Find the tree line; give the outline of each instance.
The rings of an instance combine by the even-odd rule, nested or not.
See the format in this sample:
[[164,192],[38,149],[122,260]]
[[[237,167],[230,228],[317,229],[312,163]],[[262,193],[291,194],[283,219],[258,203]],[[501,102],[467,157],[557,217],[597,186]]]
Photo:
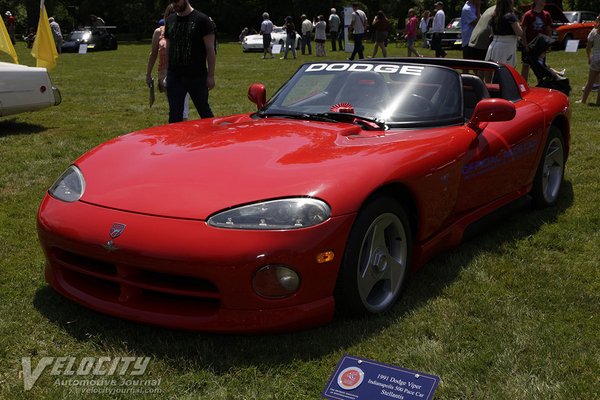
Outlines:
[[[128,34],[132,38],[141,39],[150,37],[169,0],[44,0],[49,17],[54,16],[65,33],[89,24],[89,15],[96,15],[103,18],[107,25],[116,27],[116,33]],[[237,38],[238,33],[245,27],[258,29],[262,20],[261,16],[264,11],[268,11],[275,25],[282,25],[286,16],[291,16],[299,23],[301,14],[305,14],[311,18],[321,14],[327,17],[332,7],[340,11],[345,6],[350,6],[353,0],[324,0],[190,0],[192,6],[211,16],[216,23],[219,35],[224,38]],[[409,8],[416,8],[418,15],[425,9],[434,10],[434,3],[438,0],[361,0],[362,8],[371,19],[380,9],[394,22],[402,26]],[[8,9],[16,19],[17,34],[25,33],[29,27],[37,27],[40,0],[0,0],[0,11],[3,16]],[[600,2],[596,0],[548,0],[557,3],[566,10],[584,10],[600,12]],[[465,0],[444,0],[447,20],[459,16]],[[482,10],[495,3],[495,0],[481,0]],[[532,0],[516,0],[516,4],[525,5],[531,4]]]

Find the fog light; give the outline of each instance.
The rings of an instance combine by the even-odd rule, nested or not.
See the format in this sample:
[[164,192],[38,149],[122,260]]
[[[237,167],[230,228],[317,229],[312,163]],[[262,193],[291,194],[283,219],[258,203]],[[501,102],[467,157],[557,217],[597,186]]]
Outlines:
[[287,267],[280,265],[269,265],[261,268],[256,272],[252,282],[254,291],[260,296],[268,298],[281,298],[289,296],[293,294],[298,290],[300,283],[300,279],[297,273],[293,270]]

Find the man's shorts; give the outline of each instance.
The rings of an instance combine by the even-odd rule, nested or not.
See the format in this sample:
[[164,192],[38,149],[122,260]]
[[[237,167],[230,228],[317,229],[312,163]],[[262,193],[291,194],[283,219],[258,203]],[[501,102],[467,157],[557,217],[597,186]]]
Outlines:
[[270,49],[271,43],[271,34],[263,34],[263,49],[268,50]]

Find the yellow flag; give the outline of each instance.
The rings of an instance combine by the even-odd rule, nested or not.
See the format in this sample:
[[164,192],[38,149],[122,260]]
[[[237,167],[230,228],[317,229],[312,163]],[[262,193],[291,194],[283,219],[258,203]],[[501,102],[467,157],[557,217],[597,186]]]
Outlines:
[[37,59],[36,67],[41,67],[51,69],[55,67],[57,62],[58,56],[54,39],[52,34],[45,7],[42,3],[37,31],[31,53],[32,56]]
[[13,60],[15,64],[18,64],[18,58],[16,52],[12,43],[5,25],[3,20],[0,16],[0,50],[10,55]]

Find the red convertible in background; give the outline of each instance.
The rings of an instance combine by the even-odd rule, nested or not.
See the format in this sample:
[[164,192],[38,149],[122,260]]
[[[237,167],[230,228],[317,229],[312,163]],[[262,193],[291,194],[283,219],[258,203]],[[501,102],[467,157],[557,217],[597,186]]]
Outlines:
[[466,229],[477,220],[524,196],[530,196],[537,207],[553,206],[559,198],[570,141],[570,110],[568,98],[559,91],[530,87],[513,68],[495,63],[463,60],[411,58],[344,62],[325,61],[304,64],[267,103],[264,85],[252,84],[248,94],[258,107],[257,112],[149,128],[115,138],[79,157],[51,187],[40,206],[37,223],[40,241],[47,257],[46,279],[58,293],[89,308],[121,318],[179,329],[221,332],[259,332],[301,329],[329,322],[336,309],[342,313],[375,314],[389,310],[400,295],[408,276],[436,253],[459,244]]

